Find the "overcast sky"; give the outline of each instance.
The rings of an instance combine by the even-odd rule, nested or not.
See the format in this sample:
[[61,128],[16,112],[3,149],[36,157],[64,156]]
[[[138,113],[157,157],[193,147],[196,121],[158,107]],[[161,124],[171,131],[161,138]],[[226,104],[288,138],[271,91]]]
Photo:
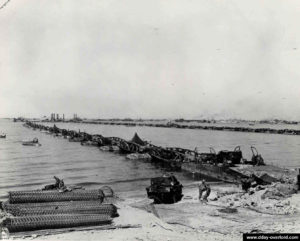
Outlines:
[[31,0],[23,1],[11,0],[0,12],[0,117],[11,117],[23,115],[28,117],[48,115],[53,112],[70,116],[75,112],[80,116],[105,118],[112,117],[155,118],[170,118],[233,117],[249,119],[276,118],[300,120],[300,1],[258,0],[129,0],[125,1],[115,0]]

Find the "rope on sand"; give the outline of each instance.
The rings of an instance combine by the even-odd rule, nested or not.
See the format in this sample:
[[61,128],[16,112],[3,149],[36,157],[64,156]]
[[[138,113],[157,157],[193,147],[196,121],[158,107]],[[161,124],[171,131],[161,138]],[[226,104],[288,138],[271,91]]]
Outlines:
[[195,230],[197,229],[193,227],[188,225],[177,222],[168,222],[166,223],[171,224],[175,225],[173,224],[178,225],[184,226],[190,228],[194,230]]
[[166,228],[160,224],[156,222],[154,223],[166,230],[174,232],[172,231],[174,230]]

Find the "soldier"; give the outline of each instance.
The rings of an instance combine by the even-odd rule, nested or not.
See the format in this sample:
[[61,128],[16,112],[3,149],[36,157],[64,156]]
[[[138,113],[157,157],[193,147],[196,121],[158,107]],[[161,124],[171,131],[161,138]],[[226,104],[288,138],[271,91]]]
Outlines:
[[42,190],[53,190],[58,189],[60,190],[65,188],[64,182],[63,180],[58,178],[55,176],[54,175],[55,183],[55,184],[46,185]]
[[[206,202],[209,200],[207,199],[210,194],[211,190],[209,184],[206,183],[204,179],[203,179],[201,183],[200,182],[198,189],[199,187],[199,201],[201,201],[201,200]],[[205,195],[204,193],[203,197],[202,199],[202,195],[205,191]]]
[[252,180],[249,178],[242,178],[241,182],[242,186],[242,189],[246,192],[248,192],[249,188],[250,190]]
[[65,188],[64,181],[63,180],[58,178],[55,176],[54,177],[55,181],[56,179],[56,185],[55,183],[56,188],[61,189]]

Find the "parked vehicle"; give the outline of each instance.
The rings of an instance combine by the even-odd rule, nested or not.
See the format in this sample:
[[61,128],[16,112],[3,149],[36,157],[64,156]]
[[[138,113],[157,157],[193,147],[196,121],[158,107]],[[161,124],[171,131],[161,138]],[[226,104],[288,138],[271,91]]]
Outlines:
[[153,199],[155,203],[159,204],[160,203],[175,203],[181,200],[182,196],[183,198],[182,191],[182,187],[183,187],[174,175],[165,175],[161,177],[152,178],[151,180],[151,184],[150,186],[146,188],[148,198]]

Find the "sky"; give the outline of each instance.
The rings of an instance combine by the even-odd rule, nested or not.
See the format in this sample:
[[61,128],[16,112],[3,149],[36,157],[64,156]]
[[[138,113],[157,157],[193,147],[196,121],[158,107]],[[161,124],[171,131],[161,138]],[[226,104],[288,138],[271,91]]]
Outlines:
[[[129,0],[125,1],[109,0],[30,0],[24,1],[10,0],[0,11],[0,117],[39,117],[56,113],[70,117],[76,112],[80,117],[95,118],[228,118],[257,119],[276,118],[292,120],[300,120],[300,27],[300,0],[171,0]],[[0,0],[0,4],[6,3]]]

